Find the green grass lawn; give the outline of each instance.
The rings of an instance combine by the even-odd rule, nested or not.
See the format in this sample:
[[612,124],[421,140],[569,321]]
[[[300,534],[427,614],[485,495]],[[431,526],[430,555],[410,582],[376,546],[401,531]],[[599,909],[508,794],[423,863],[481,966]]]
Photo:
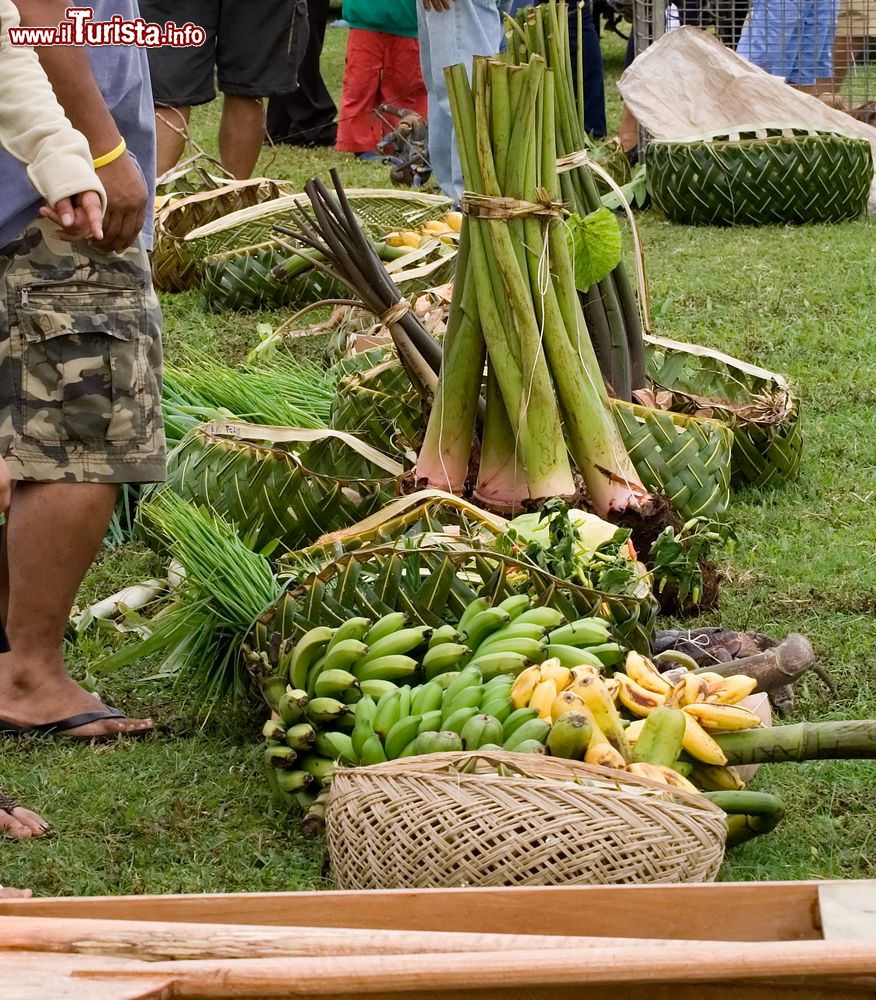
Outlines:
[[[791,229],[691,229],[674,226],[646,211],[640,225],[648,256],[657,333],[706,344],[791,376],[804,397],[806,440],[803,475],[797,484],[775,491],[737,494],[732,511],[741,542],[728,565],[721,610],[702,621],[781,634],[794,630],[808,634],[839,689],[834,697],[814,675],[799,685],[795,719],[876,717],[876,229],[871,222]],[[183,693],[148,679],[154,663],[112,675],[100,688],[127,711],[154,715],[161,731],[149,740],[95,747],[49,742],[6,743],[0,750],[0,786],[47,814],[59,832],[51,841],[2,844],[0,883],[31,886],[40,895],[297,889],[325,885],[322,846],[301,841],[295,819],[273,805],[260,772],[259,713],[230,712],[201,727]],[[797,879],[819,877],[876,877],[876,762],[825,763],[763,767],[754,787],[778,792],[786,800],[789,815],[775,833],[731,853],[722,875],[728,879]],[[257,324],[281,322],[282,312],[217,317],[205,312],[196,293],[165,297],[167,353],[175,360],[191,345],[237,360],[258,340]],[[266,150],[258,171],[302,181],[335,165],[349,185],[386,185],[388,168],[356,163],[334,151]],[[163,569],[155,556],[135,545],[99,557],[83,588],[82,601],[90,601]],[[103,634],[90,634],[69,650],[70,664],[79,677],[108,646]],[[339,88],[345,31],[331,29],[323,65],[335,93]],[[208,106],[193,116],[197,140],[215,152],[216,106]],[[615,77],[621,68],[622,42],[606,41],[608,73]],[[612,93],[609,114],[617,121],[618,99]]]

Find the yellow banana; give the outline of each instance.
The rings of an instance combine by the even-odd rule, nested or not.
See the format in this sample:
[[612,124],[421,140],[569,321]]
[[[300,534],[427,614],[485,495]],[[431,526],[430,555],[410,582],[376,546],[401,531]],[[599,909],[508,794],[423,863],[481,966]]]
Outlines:
[[538,665],[532,665],[521,672],[517,677],[511,689],[510,695],[512,703],[515,709],[527,707],[530,699],[536,687],[542,681]]
[[698,764],[692,770],[691,777],[694,783],[701,789],[705,791],[744,791],[745,785],[735,768],[728,766]]
[[652,661],[632,649],[627,655],[623,671],[636,683],[648,690],[667,697],[672,692],[672,685],[661,675]]
[[557,686],[555,681],[550,679],[540,681],[533,692],[529,702],[529,707],[535,709],[539,714],[539,718],[549,722],[551,721],[551,710],[553,703],[557,696]]
[[608,678],[604,678],[603,681],[613,702],[617,705],[619,704],[620,686],[621,688],[620,682],[613,677]]
[[608,742],[591,742],[584,756],[585,763],[621,770],[626,769],[626,761],[619,751]]
[[639,738],[647,720],[643,718],[644,719],[639,719],[631,723],[627,726],[625,731],[628,742],[633,746]]
[[619,702],[633,714],[639,717],[645,717],[657,708],[666,703],[666,696],[646,689],[623,673],[615,673],[614,678],[621,684],[618,694]]
[[706,674],[701,675],[692,673],[687,673],[680,683],[682,686],[682,691],[679,704],[682,706],[704,701],[709,691],[709,681]]
[[436,235],[446,234],[455,231],[446,221],[436,220],[432,220],[425,223],[421,226],[421,232],[425,234]]
[[626,762],[631,759],[630,749],[618,711],[607,687],[600,676],[580,683],[575,693],[580,696],[586,707],[588,716],[603,733],[607,742],[612,745]]
[[444,220],[449,227],[455,232],[459,233],[461,231],[463,219],[463,215],[461,212],[454,211],[446,213]]
[[725,705],[734,705],[757,690],[757,681],[753,678],[743,675],[733,675],[711,683],[706,699],[709,703]]
[[762,720],[757,714],[739,706],[720,704],[698,704],[684,706],[683,711],[694,718],[705,730],[723,732],[755,728],[762,725]]
[[685,732],[682,745],[685,751],[697,760],[707,764],[720,765],[727,765],[727,758],[720,746],[690,714],[685,713]]
[[589,664],[583,664],[570,668],[571,680],[569,686],[571,688],[582,681],[591,679],[595,677],[601,676],[599,669]]
[[549,680],[553,680],[556,685],[558,692],[562,692],[572,684],[572,674],[571,669],[561,666],[559,659],[554,658],[543,661],[538,668],[540,676],[542,681]]
[[699,790],[696,786],[671,768],[661,765],[642,763],[631,763],[627,769],[630,773],[692,793],[698,794]]
[[554,721],[569,712],[573,712],[587,715],[587,705],[581,697],[570,690],[566,690],[559,694],[554,700],[551,706],[551,716]]

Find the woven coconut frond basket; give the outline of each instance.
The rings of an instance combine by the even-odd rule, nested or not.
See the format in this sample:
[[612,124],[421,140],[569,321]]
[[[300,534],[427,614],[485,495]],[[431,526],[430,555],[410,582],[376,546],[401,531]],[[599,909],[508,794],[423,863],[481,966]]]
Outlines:
[[[262,243],[272,238],[274,225],[293,223],[290,213],[293,208],[308,210],[311,202],[305,193],[285,193],[282,197],[210,220],[199,228],[187,231],[186,250],[200,264],[207,256],[236,248]],[[447,197],[404,190],[382,189],[349,189],[345,194],[368,234],[376,237],[395,229],[417,229],[424,222],[438,218],[449,210],[451,202]]]
[[873,170],[873,156],[867,140],[804,128],[762,127],[708,135],[685,141],[653,140],[646,149],[647,185],[655,204],[674,222],[685,224],[750,225],[827,222],[838,222],[858,217],[866,211]]
[[648,376],[655,389],[668,391],[670,409],[716,419],[730,428],[733,434],[731,481],[734,486],[753,486],[775,485],[798,476],[802,457],[803,439],[799,399],[784,376],[744,362],[709,348],[646,335],[645,342]]
[[723,860],[727,824],[723,812],[706,799],[618,771],[540,755],[485,751],[426,755],[368,767],[336,769],[326,811],[327,848],[337,887],[346,890],[698,882],[714,880]]
[[[314,267],[290,279],[278,279],[273,276],[272,270],[293,255],[293,241],[269,239],[260,244],[234,248],[206,256],[201,264],[202,284],[207,306],[214,310],[249,310],[258,308],[290,306],[297,308],[326,299],[348,297],[349,290],[319,268]],[[385,266],[402,293],[408,297],[452,279],[455,265],[455,249],[435,239]]]
[[196,287],[200,280],[200,262],[193,258],[190,247],[185,238],[190,232],[226,216],[278,198],[290,188],[289,183],[260,178],[245,181],[231,181],[219,187],[200,190],[193,194],[165,201],[156,216],[154,245],[151,258],[153,278],[156,288],[162,291],[181,291]]
[[169,455],[166,486],[185,499],[208,504],[212,511],[233,521],[256,549],[294,550],[310,544],[326,532],[342,529],[379,509],[399,493],[403,467],[351,436],[336,431],[267,426],[218,421],[202,424],[190,431]]
[[289,622],[294,623],[294,639],[318,624],[335,627],[356,614],[375,618],[394,610],[403,610],[411,620],[433,628],[458,619],[471,601],[484,595],[494,604],[515,593],[530,593],[537,602],[555,607],[570,620],[597,614],[609,621],[620,642],[645,652],[653,636],[657,606],[645,576],[625,593],[605,593],[553,575],[520,554],[508,555],[496,545],[506,523],[460,498],[438,491],[424,491],[403,496],[358,522],[328,533],[304,551],[287,553],[281,561],[280,576],[289,582],[289,590],[266,616],[284,636],[290,635]]

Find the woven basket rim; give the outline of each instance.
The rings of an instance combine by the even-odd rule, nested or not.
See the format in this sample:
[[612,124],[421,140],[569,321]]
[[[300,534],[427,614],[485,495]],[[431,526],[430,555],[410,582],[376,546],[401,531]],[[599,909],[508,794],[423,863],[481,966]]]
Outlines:
[[[226,229],[298,206],[306,206],[310,204],[308,196],[303,191],[279,197],[223,216],[219,219],[192,230],[183,238],[187,241],[192,241],[213,235]],[[386,201],[392,200],[411,203],[419,203],[425,207],[433,206],[437,208],[451,205],[451,200],[445,196],[391,189],[353,188],[346,190],[346,197],[352,201],[362,198],[371,198]]]
[[[170,216],[185,207],[251,187],[257,188],[263,184],[270,184],[282,191],[290,182],[264,177],[256,177],[243,181],[237,180],[225,184],[219,187],[202,190],[176,198],[172,203],[168,202],[164,203],[157,213],[155,221],[156,233],[167,239],[182,242],[188,237],[175,234],[167,229],[167,221]],[[237,214],[241,211],[249,211],[245,209],[231,214]]]
[[[581,792],[624,798],[646,794],[649,799],[661,801],[674,800],[708,814],[724,816],[724,811],[702,795],[664,784],[626,771],[538,754],[523,754],[504,751],[458,751],[428,754],[359,767],[336,766],[335,775],[365,781],[373,777],[398,776],[417,776],[435,781],[459,784],[477,784],[484,781],[519,782],[529,783],[533,780],[563,782],[563,771],[571,776],[567,779],[572,784],[574,775],[603,784],[587,785],[574,784]],[[529,774],[505,775],[464,772],[459,768],[478,759],[490,764],[503,765]],[[621,786],[630,786],[641,790],[633,791]]]
[[648,344],[678,352],[714,359],[752,376],[775,383],[778,388],[790,393],[792,388],[786,377],[781,374],[768,370],[706,346],[693,343],[677,341],[669,338],[651,334],[643,334],[643,340]]
[[654,137],[649,139],[648,146],[685,145],[696,143],[716,144],[720,143],[737,144],[741,142],[756,141],[768,142],[775,141],[786,141],[790,139],[823,138],[827,137],[852,140],[870,145],[869,141],[863,137],[844,132],[838,128],[819,127],[796,123],[763,123],[722,128],[679,137]]
[[[283,456],[308,476],[325,481],[348,483],[370,483],[386,485],[396,483],[405,478],[406,470],[397,462],[349,433],[329,428],[301,428],[251,424],[232,421],[211,421],[194,426],[183,440],[198,437],[216,443],[223,443],[233,446],[245,446],[261,451]],[[380,469],[382,461],[386,476],[365,478],[341,477],[308,469],[295,451],[274,447],[275,445],[298,443],[305,445],[320,443],[327,440],[335,440],[345,445]],[[385,464],[396,466],[400,471],[392,474]]]

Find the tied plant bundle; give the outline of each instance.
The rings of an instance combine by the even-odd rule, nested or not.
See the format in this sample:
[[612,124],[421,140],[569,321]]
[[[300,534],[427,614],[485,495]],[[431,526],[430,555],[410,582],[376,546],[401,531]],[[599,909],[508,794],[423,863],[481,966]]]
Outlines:
[[577,489],[572,462],[582,476],[592,507],[601,517],[647,519],[661,506],[642,486],[609,411],[607,389],[591,342],[576,284],[557,167],[557,109],[555,75],[537,53],[518,66],[501,59],[476,58],[470,83],[464,66],[448,67],[446,77],[466,188],[462,206],[465,214],[441,373],[415,473],[419,482],[461,495],[469,478],[480,396],[485,383],[486,406],[480,435],[474,498],[492,509],[513,512],[537,506],[550,497],[573,497]]

